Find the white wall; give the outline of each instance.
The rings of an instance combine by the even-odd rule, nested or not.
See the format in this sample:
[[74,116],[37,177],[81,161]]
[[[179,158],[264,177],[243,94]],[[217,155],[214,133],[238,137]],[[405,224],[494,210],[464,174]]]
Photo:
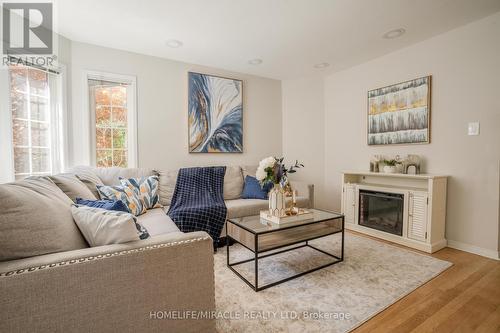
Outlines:
[[297,159],[305,165],[305,168],[301,169],[290,178],[305,181],[315,184],[315,203],[316,207],[328,207],[328,200],[324,195],[324,172],[325,154],[324,150],[325,144],[324,119],[324,86],[322,77],[310,77],[296,80],[287,80],[282,82],[283,114],[283,155],[292,163]]
[[[296,119],[298,111],[289,105],[296,103],[296,94],[320,97],[321,84],[309,85],[300,81],[283,83],[284,123],[288,118],[295,119],[284,126],[284,139],[301,129],[302,123],[324,122],[324,145],[311,145],[294,150],[295,157],[318,155],[325,149],[324,182],[326,204],[331,209],[340,210],[341,181],[341,171],[351,169],[367,170],[370,156],[376,154],[420,154],[426,159],[425,172],[449,175],[447,211],[446,236],[452,246],[494,257],[498,256],[500,245],[499,193],[500,173],[500,13],[489,17],[352,68],[326,76],[324,83],[324,115],[315,113],[316,120],[310,120],[311,114],[303,115],[302,119]],[[425,145],[386,146],[368,147],[366,141],[366,119],[367,91],[376,88],[419,77],[432,74],[431,144]],[[481,121],[481,136],[467,136],[467,124],[471,121]],[[283,148],[287,152],[287,143]],[[307,96],[305,101],[310,102]]]
[[[89,164],[89,132],[84,124],[88,124],[88,115],[84,109],[84,70],[101,71],[136,76],[138,91],[138,157],[139,167],[166,168],[201,165],[222,165],[255,164],[263,157],[282,154],[281,101],[281,85],[280,81],[193,65],[150,56],[143,55],[76,42],[71,42],[71,77],[72,107],[71,116],[72,150],[71,165]],[[244,154],[188,154],[187,91],[187,71],[193,71],[224,76],[243,80],[243,118]]]

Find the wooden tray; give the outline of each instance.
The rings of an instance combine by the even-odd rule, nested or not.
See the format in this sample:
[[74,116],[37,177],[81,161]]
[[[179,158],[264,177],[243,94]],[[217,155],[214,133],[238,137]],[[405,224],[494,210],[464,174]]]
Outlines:
[[312,219],[314,216],[313,212],[308,211],[306,210],[300,209],[298,214],[296,215],[287,215],[279,217],[270,215],[269,211],[265,210],[260,212],[260,217],[265,220],[273,223],[280,224],[298,221]]

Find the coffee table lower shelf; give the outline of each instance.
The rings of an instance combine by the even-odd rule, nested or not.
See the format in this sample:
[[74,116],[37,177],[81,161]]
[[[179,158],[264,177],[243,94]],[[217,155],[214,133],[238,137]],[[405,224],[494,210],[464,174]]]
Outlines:
[[[342,229],[338,231],[333,232],[316,237],[291,243],[262,251],[256,251],[227,234],[227,228],[226,231],[226,237],[243,246],[254,253],[254,257],[236,262],[232,263],[230,261],[230,247],[228,241],[226,246],[227,252],[226,254],[227,258],[227,266],[249,286],[257,292],[277,285],[286,282],[304,275],[327,267],[341,262],[343,261],[344,253],[344,220],[342,216]],[[290,251],[296,250],[304,247],[308,247],[328,256],[335,259],[334,261],[285,278],[262,286],[258,286],[258,263],[260,259]],[[332,235],[338,233],[342,233],[341,242],[341,253],[340,257],[309,244],[309,241],[320,238]],[[254,283],[251,282],[236,270],[234,266],[249,262],[254,261]],[[275,250],[284,247],[288,247],[282,250],[258,256],[260,254]],[[255,245],[254,249],[259,249],[258,238],[256,235],[255,240]],[[287,248],[300,243],[304,243],[294,247]]]

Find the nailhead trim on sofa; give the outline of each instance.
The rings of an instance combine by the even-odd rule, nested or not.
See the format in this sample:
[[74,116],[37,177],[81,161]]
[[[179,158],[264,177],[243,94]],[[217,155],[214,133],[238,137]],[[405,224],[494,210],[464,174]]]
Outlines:
[[12,276],[43,269],[57,267],[69,264],[81,263],[91,261],[93,260],[106,258],[144,251],[160,248],[183,244],[191,243],[195,242],[209,239],[209,237],[201,237],[187,240],[165,243],[150,245],[138,248],[116,252],[111,253],[99,254],[99,255],[80,258],[54,263],[21,269],[13,271],[4,272],[0,273],[0,277],[7,277]]

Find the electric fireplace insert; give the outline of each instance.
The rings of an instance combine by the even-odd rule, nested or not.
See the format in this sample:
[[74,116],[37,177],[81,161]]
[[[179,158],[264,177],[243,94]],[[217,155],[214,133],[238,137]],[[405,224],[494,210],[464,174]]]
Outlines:
[[403,230],[403,218],[404,194],[365,190],[359,190],[359,225],[371,228],[396,235],[402,236]]

